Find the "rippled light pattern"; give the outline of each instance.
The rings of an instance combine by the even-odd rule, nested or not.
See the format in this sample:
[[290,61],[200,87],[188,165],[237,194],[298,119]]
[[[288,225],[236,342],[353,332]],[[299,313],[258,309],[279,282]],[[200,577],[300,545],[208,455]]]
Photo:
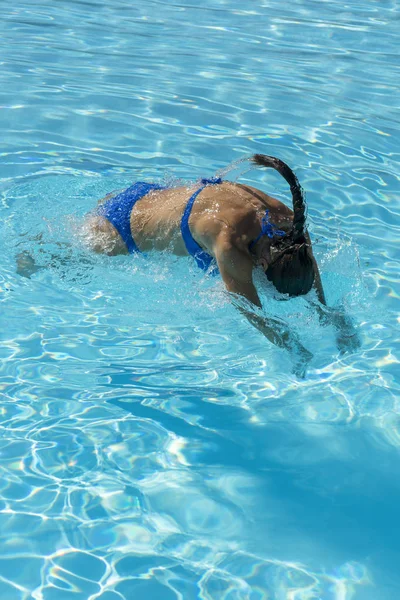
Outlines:
[[[137,0],[64,0],[2,2],[0,25],[0,415],[0,599],[15,600],[398,600],[400,593],[398,507],[400,503],[399,310],[399,8],[396,0],[325,1],[229,0]],[[208,279],[188,261],[167,255],[107,258],[86,251],[78,224],[99,198],[134,181],[190,182],[220,173],[258,187],[288,202],[286,183],[274,173],[247,169],[238,159],[256,152],[277,155],[293,167],[308,195],[310,229],[329,304],[343,307],[357,325],[363,344],[354,354],[339,356],[332,328],[322,326],[304,298],[282,303],[268,287],[261,290],[266,313],[284,319],[314,354],[306,379],[294,377],[287,353],[270,345],[230,304],[219,279]],[[16,255],[30,255],[39,267],[30,279],[16,274]]]

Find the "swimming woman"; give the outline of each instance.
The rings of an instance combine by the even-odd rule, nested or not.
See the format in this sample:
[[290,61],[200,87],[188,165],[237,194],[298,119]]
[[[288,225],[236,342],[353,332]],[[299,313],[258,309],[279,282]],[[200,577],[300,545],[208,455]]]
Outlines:
[[293,211],[280,201],[251,186],[225,181],[219,178],[204,179],[192,187],[166,187],[156,184],[137,182],[124,191],[109,194],[86,219],[90,247],[96,252],[111,255],[146,252],[152,250],[169,250],[178,255],[191,255],[199,268],[211,274],[220,274],[226,288],[245,317],[273,343],[289,350],[295,360],[296,372],[301,375],[312,355],[280,320],[264,316],[253,307],[262,307],[253,279],[253,270],[258,267],[262,268],[268,281],[272,282],[277,291],[290,297],[307,294],[314,286],[319,303],[314,303],[322,320],[336,326],[339,351],[353,350],[359,343],[357,334],[348,318],[341,312],[327,307],[316,260],[313,255],[310,238],[306,228],[306,208],[302,190],[295,174],[282,160],[269,156],[257,154],[250,159],[256,165],[276,169],[289,184],[292,196]]

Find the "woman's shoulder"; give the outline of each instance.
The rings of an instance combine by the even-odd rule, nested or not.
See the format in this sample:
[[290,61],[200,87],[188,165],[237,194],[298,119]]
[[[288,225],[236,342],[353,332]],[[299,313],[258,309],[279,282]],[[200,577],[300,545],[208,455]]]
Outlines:
[[208,197],[214,205],[218,204],[218,212],[222,212],[230,215],[236,222],[241,221],[245,226],[258,215],[263,214],[269,209],[271,219],[279,222],[292,221],[293,217],[293,211],[286,204],[255,187],[246,184],[224,181],[222,185],[211,188],[208,192]]

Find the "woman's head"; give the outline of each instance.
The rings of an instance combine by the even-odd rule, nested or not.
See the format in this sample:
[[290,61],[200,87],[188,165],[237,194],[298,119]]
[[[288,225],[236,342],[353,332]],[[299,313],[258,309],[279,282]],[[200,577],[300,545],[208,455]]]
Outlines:
[[269,281],[271,281],[279,292],[294,296],[307,294],[313,285],[315,274],[313,260],[310,247],[305,237],[306,207],[302,189],[295,174],[284,162],[277,158],[264,155],[256,154],[251,159],[257,166],[271,167],[277,170],[289,184],[292,195],[293,207],[293,221],[292,228],[286,235],[270,247],[271,259],[265,272]]
[[271,249],[271,255],[272,259],[265,272],[268,280],[272,282],[277,290],[281,293],[293,296],[303,295],[308,293],[313,285],[315,273],[312,257],[305,239],[303,243],[294,243],[281,250],[274,248]]

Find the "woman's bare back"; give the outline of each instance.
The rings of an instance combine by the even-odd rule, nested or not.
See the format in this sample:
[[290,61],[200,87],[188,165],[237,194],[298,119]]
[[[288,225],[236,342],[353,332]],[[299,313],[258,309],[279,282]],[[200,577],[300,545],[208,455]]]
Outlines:
[[[268,208],[271,213],[271,220],[280,228],[286,229],[290,228],[293,213],[286,205],[255,188],[225,181],[218,185],[206,186],[198,195],[193,205],[189,220],[189,226],[192,234],[199,245],[212,254],[215,241],[222,230],[230,229],[243,238],[243,243],[249,243],[258,233],[260,219]],[[190,197],[199,187],[199,183],[188,187],[184,186],[151,191],[143,197],[134,205],[130,217],[131,233],[138,247],[143,251],[155,250],[162,251],[167,249],[175,255],[184,256],[188,254],[181,234],[180,227],[183,213]],[[88,239],[90,247],[97,252],[112,254],[127,253],[127,249],[114,226],[103,216],[91,214],[87,219],[86,226],[89,232]],[[100,203],[113,197],[113,193],[102,199]]]

